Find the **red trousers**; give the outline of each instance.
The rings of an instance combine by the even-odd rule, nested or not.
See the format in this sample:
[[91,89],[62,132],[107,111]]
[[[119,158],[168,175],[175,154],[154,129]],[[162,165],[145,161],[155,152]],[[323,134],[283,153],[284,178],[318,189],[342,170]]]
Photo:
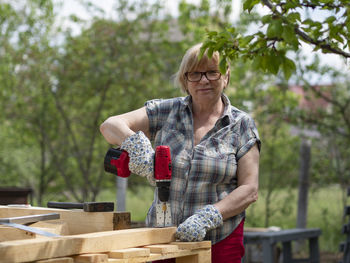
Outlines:
[[[217,243],[212,246],[212,263],[241,263],[241,259],[243,258],[245,252],[243,243],[243,239],[244,219],[230,235],[223,240]],[[155,263],[175,263],[175,259],[166,259],[168,260],[152,261]]]

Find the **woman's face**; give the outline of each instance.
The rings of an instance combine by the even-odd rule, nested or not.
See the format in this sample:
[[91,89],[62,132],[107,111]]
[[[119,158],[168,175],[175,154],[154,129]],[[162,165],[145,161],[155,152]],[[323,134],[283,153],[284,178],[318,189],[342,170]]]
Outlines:
[[[219,70],[217,62],[212,59],[206,63],[202,63],[194,70],[188,73],[187,78],[186,76],[187,88],[188,92],[192,97],[194,101],[204,102],[210,100],[216,100],[221,97],[223,90],[227,84],[227,76],[223,75],[220,76]],[[202,74],[200,81],[189,81],[190,77],[189,74],[193,74],[195,72],[206,72],[206,75]],[[216,80],[208,80],[210,79],[218,79]],[[205,76],[208,75],[209,79]],[[195,73],[194,75],[199,75]]]

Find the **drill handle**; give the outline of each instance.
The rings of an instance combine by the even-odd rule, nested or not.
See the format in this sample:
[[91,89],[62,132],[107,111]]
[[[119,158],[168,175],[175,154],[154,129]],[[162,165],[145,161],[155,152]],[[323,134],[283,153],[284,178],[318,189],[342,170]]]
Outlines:
[[155,156],[154,172],[154,176],[156,181],[171,181],[172,171],[171,159],[171,155],[169,146],[161,145],[156,147]]

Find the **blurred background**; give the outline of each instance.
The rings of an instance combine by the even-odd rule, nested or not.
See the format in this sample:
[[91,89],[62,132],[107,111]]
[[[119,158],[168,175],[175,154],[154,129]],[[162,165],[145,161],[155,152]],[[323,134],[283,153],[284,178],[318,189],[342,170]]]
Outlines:
[[[0,185],[3,189],[14,187],[30,189],[31,205],[46,206],[47,201],[115,201],[117,193],[116,178],[102,169],[104,156],[109,146],[99,132],[99,125],[108,117],[142,107],[145,101],[156,98],[166,98],[184,95],[172,84],[172,76],[176,72],[184,52],[192,45],[205,40],[209,30],[221,31],[232,24],[240,35],[256,30],[265,11],[263,7],[254,9],[250,13],[242,12],[242,2],[225,0],[207,1],[150,1],[142,0],[88,1],[28,0],[9,1],[1,0],[0,5]],[[341,57],[314,51],[303,44],[300,49],[290,54],[297,68],[288,80],[281,74],[266,74],[247,61],[239,58],[231,61],[231,82],[226,92],[234,106],[251,114],[255,119],[262,141],[259,200],[247,210],[246,226],[292,228],[299,224],[323,229],[319,247],[323,253],[337,253],[339,244],[344,238],[340,227],[345,221],[343,210],[347,202],[346,191],[350,184],[350,101],[349,68]],[[153,188],[142,178],[132,175],[128,180],[126,199],[126,210],[131,212],[132,221],[143,221],[153,198]],[[300,211],[300,201],[308,209]]]

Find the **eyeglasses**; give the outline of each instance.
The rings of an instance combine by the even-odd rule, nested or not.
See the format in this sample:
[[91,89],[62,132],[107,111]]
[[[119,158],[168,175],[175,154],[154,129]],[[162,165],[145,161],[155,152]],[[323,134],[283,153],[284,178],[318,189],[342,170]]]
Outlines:
[[217,71],[209,71],[205,72],[186,72],[185,75],[187,80],[191,82],[199,82],[202,78],[204,74],[205,76],[208,80],[212,81],[220,79],[221,75],[221,73]]

